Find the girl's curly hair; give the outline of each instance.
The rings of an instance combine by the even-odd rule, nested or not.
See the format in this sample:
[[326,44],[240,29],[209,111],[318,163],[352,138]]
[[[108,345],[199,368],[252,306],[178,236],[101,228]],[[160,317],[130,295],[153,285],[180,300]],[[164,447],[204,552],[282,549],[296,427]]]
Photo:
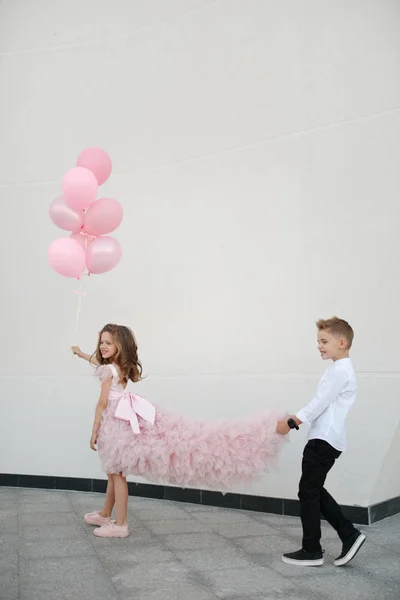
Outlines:
[[[114,324],[106,324],[99,333],[98,344],[95,352],[95,356],[99,365],[105,364],[116,363],[119,367],[121,374],[121,381],[127,383],[129,379],[134,382],[139,382],[142,378],[142,366],[138,356],[138,347],[132,330],[128,327]],[[101,334],[107,332],[113,337],[113,341],[117,347],[117,353],[110,359],[104,359],[100,351]]]

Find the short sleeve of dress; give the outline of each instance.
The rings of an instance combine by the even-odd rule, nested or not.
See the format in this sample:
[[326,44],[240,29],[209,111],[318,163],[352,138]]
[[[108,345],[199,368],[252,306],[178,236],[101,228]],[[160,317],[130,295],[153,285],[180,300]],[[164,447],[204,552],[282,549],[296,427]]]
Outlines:
[[113,376],[113,372],[110,366],[111,365],[101,365],[96,368],[95,375],[99,380],[100,384],[102,384],[108,379],[112,378]]

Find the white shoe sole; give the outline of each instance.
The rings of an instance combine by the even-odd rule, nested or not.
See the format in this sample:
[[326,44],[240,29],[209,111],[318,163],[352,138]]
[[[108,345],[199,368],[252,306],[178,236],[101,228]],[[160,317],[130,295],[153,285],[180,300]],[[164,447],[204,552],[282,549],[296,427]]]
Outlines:
[[297,566],[311,567],[315,567],[322,566],[324,563],[324,558],[312,560],[297,560],[288,558],[284,556],[282,556],[282,562],[286,564]]
[[105,538],[127,538],[129,535],[129,530],[125,532],[118,532],[113,535],[103,535],[97,532],[96,528],[93,532],[96,537]]
[[334,565],[338,567],[346,564],[352,560],[358,552],[366,540],[366,536],[362,533],[356,540],[352,547],[350,549],[348,553],[342,558],[334,560]]

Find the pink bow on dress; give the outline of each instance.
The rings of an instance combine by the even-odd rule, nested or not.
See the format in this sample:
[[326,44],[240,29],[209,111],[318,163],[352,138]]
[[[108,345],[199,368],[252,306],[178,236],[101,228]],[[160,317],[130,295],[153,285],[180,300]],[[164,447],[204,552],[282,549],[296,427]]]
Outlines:
[[149,402],[141,396],[126,391],[125,394],[121,397],[114,415],[116,418],[130,422],[131,427],[134,434],[139,434],[140,430],[138,416],[153,425],[155,421],[155,407]]

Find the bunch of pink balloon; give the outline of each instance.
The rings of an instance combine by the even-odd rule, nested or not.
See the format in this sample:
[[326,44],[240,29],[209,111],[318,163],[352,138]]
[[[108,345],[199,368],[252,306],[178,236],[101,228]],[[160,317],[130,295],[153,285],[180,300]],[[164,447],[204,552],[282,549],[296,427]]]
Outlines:
[[122,207],[117,201],[110,198],[101,198],[97,200],[98,188],[109,178],[112,168],[111,160],[106,152],[98,148],[88,148],[79,155],[76,166],[68,171],[62,179],[62,189],[63,195],[55,199],[50,206],[50,217],[54,224],[64,230],[72,232],[70,236],[57,239],[49,246],[48,257],[50,266],[63,277],[80,278],[87,268],[87,273],[100,274],[110,271],[119,263],[121,256],[121,248],[117,240],[107,235],[119,226],[123,217]]

